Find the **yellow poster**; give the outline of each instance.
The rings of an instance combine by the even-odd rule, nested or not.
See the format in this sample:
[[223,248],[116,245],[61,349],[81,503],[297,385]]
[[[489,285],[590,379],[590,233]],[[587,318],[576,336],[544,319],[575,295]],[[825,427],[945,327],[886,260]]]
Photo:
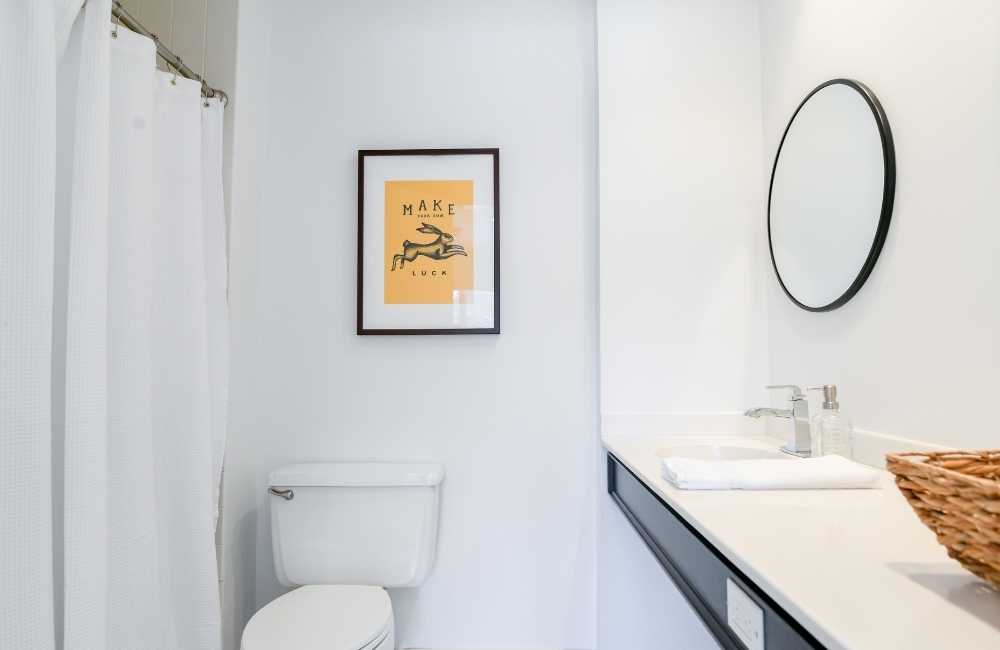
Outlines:
[[389,304],[448,304],[465,302],[474,287],[473,244],[473,180],[414,181],[394,180],[385,182],[384,303]]

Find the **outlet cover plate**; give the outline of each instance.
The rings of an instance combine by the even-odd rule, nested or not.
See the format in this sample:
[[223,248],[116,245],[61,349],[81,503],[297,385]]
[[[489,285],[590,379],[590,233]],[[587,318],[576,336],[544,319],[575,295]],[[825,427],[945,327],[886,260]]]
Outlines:
[[764,650],[765,646],[764,637],[764,623],[763,610],[736,584],[727,577],[726,583],[727,623],[730,628],[749,650]]

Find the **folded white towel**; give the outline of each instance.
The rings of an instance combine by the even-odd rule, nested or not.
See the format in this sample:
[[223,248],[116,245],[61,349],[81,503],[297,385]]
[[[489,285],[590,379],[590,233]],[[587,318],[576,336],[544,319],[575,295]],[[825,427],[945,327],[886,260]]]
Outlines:
[[873,469],[835,454],[816,458],[800,459],[702,460],[679,457],[662,458],[662,474],[664,479],[681,489],[705,490],[734,490],[829,489],[880,488],[880,473]]

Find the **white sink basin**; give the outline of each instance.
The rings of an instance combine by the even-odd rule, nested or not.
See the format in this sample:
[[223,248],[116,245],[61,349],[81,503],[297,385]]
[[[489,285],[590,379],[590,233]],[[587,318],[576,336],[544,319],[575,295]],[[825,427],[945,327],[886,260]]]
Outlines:
[[753,447],[730,445],[688,444],[665,447],[657,450],[657,455],[661,457],[680,457],[703,460],[738,460],[761,459],[792,459],[793,457],[780,451]]

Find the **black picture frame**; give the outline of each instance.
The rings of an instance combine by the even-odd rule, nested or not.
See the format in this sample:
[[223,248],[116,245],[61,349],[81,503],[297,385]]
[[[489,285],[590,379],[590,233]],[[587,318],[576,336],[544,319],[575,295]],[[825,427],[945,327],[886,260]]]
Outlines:
[[[500,175],[499,148],[452,148],[448,149],[358,149],[358,175],[357,292],[357,312],[356,335],[425,335],[500,334],[500,202],[499,181]],[[364,315],[364,243],[365,213],[364,209],[365,169],[365,158],[384,156],[452,156],[456,155],[487,155],[492,157],[493,211],[493,326],[485,328],[412,328],[400,329],[370,328],[365,326]]]
[[[896,178],[895,154],[893,137],[887,116],[881,104],[871,89],[863,83],[849,78],[835,78],[820,84],[807,94],[797,107],[786,125],[774,159],[769,184],[767,211],[768,244],[773,269],[783,292],[797,306],[809,312],[828,312],[843,306],[857,294],[874,269],[887,237],[893,209]],[[804,304],[793,295],[782,278],[775,259],[771,228],[771,206],[775,176],[783,145],[796,117],[809,100],[822,89],[835,84],[844,85],[858,92],[867,104],[875,119],[882,146],[884,178],[880,217],[875,236],[865,261],[852,283],[841,296],[826,305],[812,306]]]

